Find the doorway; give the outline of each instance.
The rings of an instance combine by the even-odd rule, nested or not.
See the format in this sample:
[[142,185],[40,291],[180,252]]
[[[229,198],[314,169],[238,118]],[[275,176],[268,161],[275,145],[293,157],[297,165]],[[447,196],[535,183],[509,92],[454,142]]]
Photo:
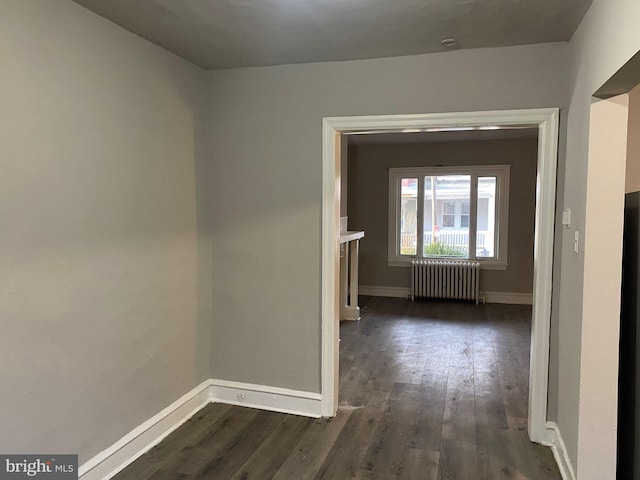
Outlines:
[[[623,435],[616,438],[618,419],[618,393],[623,404],[628,400],[625,389],[618,390],[618,376],[619,358],[625,359],[627,355],[619,357],[619,346],[624,344],[619,336],[621,295],[622,247],[625,192],[629,193],[640,190],[640,173],[637,168],[640,146],[637,138],[640,104],[636,87],[640,82],[640,51],[593,95],[590,114],[588,170],[585,216],[584,271],[582,329],[582,351],[590,353],[582,355],[580,379],[580,408],[578,420],[582,434],[578,437],[580,448],[577,453],[578,477],[584,470],[600,475],[610,475],[618,469],[618,478],[635,478],[638,466],[633,464],[634,444],[627,441],[629,432],[633,438],[637,435],[637,423],[630,433],[627,429],[633,422],[627,412],[623,414]],[[628,375],[628,364],[621,364],[622,376]],[[598,451],[597,462],[592,453]],[[600,432],[591,436],[586,432]],[[630,400],[635,403],[634,394]],[[632,377],[630,383],[635,384]]]
[[323,128],[323,192],[322,235],[322,340],[321,354],[322,415],[333,416],[338,408],[338,324],[339,312],[338,277],[339,247],[338,243],[339,221],[341,156],[343,151],[344,134],[365,131],[399,132],[417,129],[432,129],[451,130],[468,127],[478,128],[495,126],[514,127],[529,126],[539,128],[535,227],[533,307],[531,345],[531,359],[529,385],[528,432],[531,440],[540,443],[547,443],[547,388],[549,353],[549,332],[551,309],[551,292],[555,207],[555,194],[559,111],[555,109],[539,109],[535,110],[523,110],[412,115],[393,115],[325,118]]

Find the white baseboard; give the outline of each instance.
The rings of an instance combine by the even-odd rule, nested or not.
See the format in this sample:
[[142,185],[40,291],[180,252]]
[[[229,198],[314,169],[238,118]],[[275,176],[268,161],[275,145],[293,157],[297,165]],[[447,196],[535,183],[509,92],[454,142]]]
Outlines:
[[115,443],[89,460],[79,467],[79,479],[84,480],[102,480],[110,478],[160,442],[168,435],[211,401],[210,390],[210,379],[199,385],[154,416],[127,434]]
[[79,471],[79,480],[105,480],[112,477],[163,440],[167,436],[209,403],[214,402],[237,405],[316,418],[321,417],[321,394],[275,387],[220,380],[209,379],[199,385],[154,416],[134,429],[112,445],[80,466]]
[[[532,305],[533,301],[533,295],[529,293],[499,292],[481,292],[480,295],[487,303],[508,304]],[[361,285],[358,292],[363,295],[384,297],[405,298],[411,294],[411,288],[399,287],[375,286]]]
[[388,297],[401,298],[406,298],[411,292],[411,288],[398,287],[376,286],[371,286],[359,285],[359,294],[370,296]]
[[571,462],[568,455],[565,444],[557,424],[554,422],[549,421],[546,422],[547,434],[547,446],[550,446],[557,464],[563,480],[576,480],[576,476]]
[[486,303],[508,304],[529,305],[533,305],[533,293],[498,292],[481,292],[479,296],[484,297]]
[[322,416],[321,409],[321,394],[310,392],[231,381],[212,379],[211,384],[211,397],[213,402],[229,404],[298,415],[318,418]]

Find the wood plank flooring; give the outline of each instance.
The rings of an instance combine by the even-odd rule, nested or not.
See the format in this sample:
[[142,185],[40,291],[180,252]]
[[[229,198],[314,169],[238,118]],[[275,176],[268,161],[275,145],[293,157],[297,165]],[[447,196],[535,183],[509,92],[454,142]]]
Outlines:
[[115,480],[193,480],[197,479],[244,480],[345,480],[349,479],[396,480],[483,480],[508,479],[561,480],[550,449],[529,442],[526,433],[531,307],[504,305],[482,305],[448,302],[411,302],[400,299],[361,297],[362,318],[359,322],[343,323],[340,328],[340,406],[337,417],[330,419],[313,419],[219,404],[209,405],[154,448],[116,476]]

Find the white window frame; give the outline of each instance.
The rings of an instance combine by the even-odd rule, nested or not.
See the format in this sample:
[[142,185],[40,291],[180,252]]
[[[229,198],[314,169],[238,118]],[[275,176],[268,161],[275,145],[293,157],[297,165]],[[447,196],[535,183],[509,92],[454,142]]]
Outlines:
[[[471,175],[471,183],[469,223],[469,259],[475,260],[481,263],[481,268],[489,270],[506,270],[508,266],[507,256],[508,252],[509,183],[510,179],[510,165],[476,165],[474,166],[405,167],[389,169],[389,206],[388,241],[388,265],[393,266],[409,266],[413,260],[423,258],[423,223],[424,219],[420,199],[420,192],[424,190],[424,177],[431,176],[456,175]],[[475,246],[477,229],[477,177],[496,177],[496,211],[495,256],[490,258],[476,256]],[[418,218],[417,222],[418,236],[416,255],[400,255],[401,178],[418,178]],[[427,257],[432,260],[438,257]]]

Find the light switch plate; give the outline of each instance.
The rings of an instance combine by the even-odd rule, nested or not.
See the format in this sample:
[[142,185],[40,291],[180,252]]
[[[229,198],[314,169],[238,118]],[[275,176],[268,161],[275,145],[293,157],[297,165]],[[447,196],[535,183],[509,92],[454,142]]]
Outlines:
[[563,211],[562,216],[562,223],[568,230],[571,226],[571,210],[572,209],[568,208]]

